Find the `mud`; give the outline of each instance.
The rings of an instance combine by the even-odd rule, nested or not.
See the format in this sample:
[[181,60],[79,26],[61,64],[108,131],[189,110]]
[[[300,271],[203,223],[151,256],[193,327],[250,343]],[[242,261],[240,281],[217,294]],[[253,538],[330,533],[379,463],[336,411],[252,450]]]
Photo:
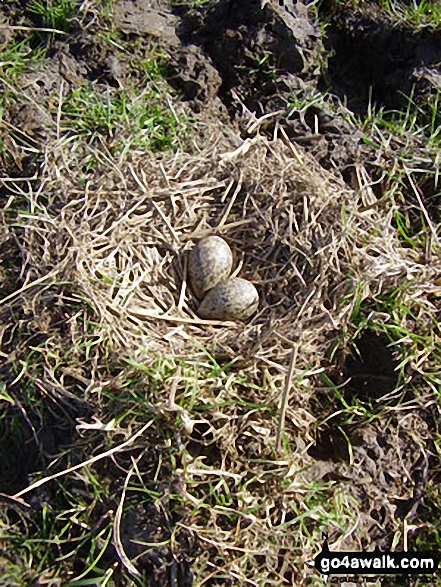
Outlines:
[[160,0],[143,0],[135,2],[128,0],[122,0],[115,3],[114,10],[114,25],[116,29],[128,33],[133,33],[137,35],[146,35],[152,37],[159,42],[170,47],[177,47],[180,43],[175,31],[179,23],[179,19],[173,16],[171,9],[168,3]]
[[[328,62],[328,68],[322,79],[322,87],[327,87],[344,101],[353,112],[361,115],[366,114],[369,104],[383,106],[388,109],[398,109],[406,106],[406,96],[413,95],[416,100],[423,98],[440,87],[439,63],[441,59],[441,39],[438,31],[429,29],[415,30],[388,21],[377,12],[369,13],[358,11],[341,10],[333,14],[328,31],[326,45],[331,56]],[[329,9],[325,5],[322,10],[325,16]]]
[[79,412],[74,412],[71,418],[66,418],[66,414],[56,409],[51,414],[50,409],[41,415],[41,421],[37,420],[30,410],[22,406],[9,406],[2,402],[2,418],[0,424],[0,493],[12,495],[28,485],[32,474],[46,469],[47,465],[62,451],[71,447],[78,439],[75,433],[75,418]]
[[375,400],[387,395],[396,389],[398,383],[397,374],[398,361],[394,356],[387,338],[372,332],[367,331],[354,340],[354,350],[347,358],[344,365],[344,376],[350,380],[344,388],[344,392],[348,399],[352,396],[359,397],[364,400]]
[[210,58],[222,80],[219,96],[234,115],[239,105],[234,105],[232,93],[233,89],[241,97],[248,108],[261,114],[267,112],[266,106],[284,105],[282,94],[290,87],[289,74],[298,75],[305,79],[314,77],[315,63],[320,46],[318,30],[307,17],[306,7],[300,3],[286,2],[284,7],[277,2],[269,2],[262,10],[260,0],[247,0],[240,2],[222,0],[201,10],[177,10],[181,17],[181,23],[177,31],[183,46],[193,44],[201,47]]
[[[424,100],[440,86],[441,39],[436,31],[424,30],[418,33],[392,25],[374,14],[343,10],[338,14],[325,3],[321,5],[321,17],[330,18],[325,37],[312,19],[306,3],[270,0],[262,9],[260,0],[210,2],[197,8],[165,0],[145,0],[141,2],[119,0],[113,5],[113,28],[129,39],[162,49],[169,57],[168,76],[170,85],[180,93],[198,115],[204,114],[240,129],[246,136],[247,130],[240,121],[244,110],[251,111],[257,118],[269,113],[275,113],[259,127],[270,135],[278,125],[283,126],[290,138],[312,152],[325,168],[337,170],[350,182],[350,169],[367,149],[361,143],[361,136],[346,121],[348,109],[357,114],[366,113],[369,104],[393,108],[402,107],[406,95],[412,94],[415,101]],[[53,42],[53,63],[49,68],[23,76],[24,87],[31,85],[36,104],[46,104],[62,78],[69,88],[81,85],[82,80],[118,87],[127,72],[127,66],[106,43],[94,34],[93,14],[89,28],[80,29],[74,25],[68,39]],[[17,103],[6,112],[6,120],[15,121],[32,142],[54,132],[53,120],[48,120],[45,111],[33,105]],[[0,19],[5,22],[42,24],[24,3],[13,2],[0,9]],[[310,99],[325,91],[335,96],[326,101]],[[293,105],[303,102],[304,106],[299,113]],[[8,31],[18,39],[21,33]]]

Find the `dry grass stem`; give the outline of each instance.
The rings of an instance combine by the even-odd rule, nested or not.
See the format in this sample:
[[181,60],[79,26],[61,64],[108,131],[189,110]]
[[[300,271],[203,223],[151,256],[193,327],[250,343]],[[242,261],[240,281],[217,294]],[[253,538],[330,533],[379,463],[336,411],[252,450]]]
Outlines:
[[279,453],[281,449],[281,445],[283,432],[285,423],[286,413],[288,407],[289,397],[289,392],[291,387],[293,374],[294,372],[296,357],[298,352],[298,348],[296,345],[291,351],[288,369],[285,381],[285,384],[281,400],[280,412],[277,430],[276,439],[276,452]]
[[[151,476],[169,475],[161,487],[162,499],[178,500],[187,517],[175,525],[176,534],[199,544],[194,566],[202,584],[233,577],[236,585],[261,584],[268,576],[280,583],[287,572],[287,552],[296,563],[291,575],[300,587],[310,584],[314,571],[303,564],[315,556],[322,530],[329,531],[331,545],[344,536],[345,547],[357,550],[380,531],[378,521],[362,506],[368,502],[384,509],[384,522],[396,532],[401,526],[387,493],[409,500],[409,488],[399,481],[404,474],[408,482],[419,458],[424,463],[424,447],[415,441],[414,429],[426,426],[420,417],[407,418],[413,407],[433,400],[437,378],[430,351],[422,350],[401,359],[413,377],[432,369],[433,378],[413,403],[384,408],[390,445],[376,441],[383,432],[376,418],[368,418],[365,405],[351,405],[341,392],[345,383],[332,387],[325,378],[336,354],[347,352],[347,338],[354,333],[353,319],[362,304],[381,300],[392,292],[400,291],[400,303],[412,309],[421,324],[435,319],[441,261],[435,254],[427,262],[397,234],[392,199],[375,206],[373,189],[363,168],[358,169],[356,192],[320,166],[305,149],[292,145],[282,127],[272,140],[259,135],[242,141],[219,134],[193,153],[156,154],[135,149],[114,154],[84,145],[75,149],[63,139],[57,140],[42,166],[40,184],[29,191],[32,214],[16,214],[26,255],[22,273],[31,281],[2,301],[4,306],[44,317],[47,306],[64,309],[67,299],[76,305],[65,327],[76,349],[82,349],[92,367],[86,377],[81,364],[67,372],[62,359],[54,357],[51,337],[38,349],[49,371],[35,377],[39,391],[54,402],[74,401],[62,391],[64,375],[100,400],[108,392],[117,411],[124,401],[130,415],[148,411],[156,417],[125,442],[75,466],[35,482],[13,497],[17,499],[50,481],[127,449],[150,425],[161,441],[150,449],[159,461]],[[187,258],[198,238],[217,233],[229,242],[235,258],[234,272],[256,284],[260,298],[258,312],[246,323],[201,320],[197,315],[199,303],[187,282]],[[341,416],[352,422],[366,418],[358,444],[349,446],[347,459],[337,463],[309,454],[318,431]],[[125,482],[114,527],[115,546],[125,568],[134,574],[133,559],[141,570],[141,557],[133,556],[118,541],[123,510],[130,507],[128,487],[132,469]],[[99,368],[108,361],[133,369],[105,379]],[[399,338],[404,346],[413,344],[407,316],[403,316]],[[398,381],[387,398],[399,401],[412,377]],[[28,194],[19,179],[11,187],[17,201]],[[389,327],[391,321],[386,311],[369,316]],[[13,377],[25,377],[27,364],[24,360]],[[165,536],[156,536],[145,543],[166,544]],[[390,481],[378,476],[377,467],[390,472]],[[351,436],[335,425],[349,445]],[[278,460],[285,437],[287,452]],[[118,421],[114,413],[103,421]],[[303,378],[293,386],[296,372]],[[340,369],[345,357],[334,361]],[[431,227],[434,244],[436,227]]]
[[113,526],[113,543],[120,559],[122,563],[132,576],[140,576],[140,574],[127,555],[121,540],[121,521],[127,488],[131,478],[136,468],[136,463],[133,463],[126,477],[117,510],[116,509]]
[[113,448],[74,466],[66,469],[57,473],[43,478],[31,484],[31,485],[12,496],[14,499],[18,499],[22,496],[45,484],[50,481],[90,465],[100,460],[108,457],[123,450],[134,443],[152,424],[153,420],[145,425],[125,442]]

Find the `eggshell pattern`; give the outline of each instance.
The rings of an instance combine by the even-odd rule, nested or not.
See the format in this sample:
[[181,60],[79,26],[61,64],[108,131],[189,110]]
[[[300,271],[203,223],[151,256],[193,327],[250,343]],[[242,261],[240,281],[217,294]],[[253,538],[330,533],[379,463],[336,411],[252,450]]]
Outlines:
[[233,259],[232,252],[228,244],[220,236],[210,236],[201,240],[195,247],[190,254],[189,267],[189,272],[191,285],[197,297],[201,298],[206,291],[212,288],[220,282],[228,278],[232,269]]
[[208,292],[199,307],[198,314],[201,318],[216,320],[245,320],[251,316],[257,309],[259,301],[258,292],[252,283],[247,280],[235,277],[221,282]]

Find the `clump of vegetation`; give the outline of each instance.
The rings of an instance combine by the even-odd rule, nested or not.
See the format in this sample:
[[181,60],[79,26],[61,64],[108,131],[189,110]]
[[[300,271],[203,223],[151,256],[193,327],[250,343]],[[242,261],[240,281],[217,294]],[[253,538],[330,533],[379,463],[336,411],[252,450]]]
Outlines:
[[85,85],[73,90],[63,103],[62,110],[64,123],[74,131],[81,133],[93,142],[98,135],[102,135],[112,141],[112,150],[128,150],[132,148],[150,148],[156,151],[179,148],[183,136],[188,130],[188,116],[180,109],[179,114],[166,94],[154,87],[148,88],[140,93],[122,88],[98,88],[91,85]]
[[69,32],[71,27],[72,17],[79,11],[80,3],[76,0],[32,0],[28,5],[28,10],[30,14],[37,16],[40,21],[41,26],[56,30],[58,31]]
[[331,15],[333,11],[344,10],[351,10],[356,9],[370,16],[375,15],[386,18],[392,23],[396,25],[403,25],[407,27],[416,29],[425,28],[437,29],[441,24],[441,8],[439,4],[436,0],[333,0],[319,0],[311,3],[314,7],[324,8]]

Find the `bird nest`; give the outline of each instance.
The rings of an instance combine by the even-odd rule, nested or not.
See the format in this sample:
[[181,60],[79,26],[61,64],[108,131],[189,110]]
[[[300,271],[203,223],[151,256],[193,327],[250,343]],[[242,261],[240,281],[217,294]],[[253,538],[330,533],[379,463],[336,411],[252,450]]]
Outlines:
[[[390,217],[376,210],[374,196],[368,188],[356,192],[321,167],[308,153],[292,145],[284,135],[271,140],[259,135],[239,142],[223,138],[213,141],[203,150],[193,154],[156,155],[136,153],[113,159],[91,151],[84,155],[83,168],[90,157],[96,158],[94,176],[75,172],[62,144],[44,164],[40,188],[33,196],[38,214],[30,218],[26,232],[36,278],[52,273],[60,279],[75,283],[98,317],[100,335],[113,351],[147,363],[159,355],[192,356],[208,350],[225,359],[245,362],[250,370],[281,366],[285,372],[287,357],[294,345],[300,347],[299,366],[314,366],[347,322],[355,301],[377,293],[413,271],[414,263],[405,257],[410,253],[399,247],[393,234]],[[187,281],[188,254],[199,238],[212,234],[220,235],[230,244],[234,255],[234,273],[254,283],[261,297],[257,313],[245,323],[206,321],[197,316],[198,303]],[[41,207],[42,194],[52,194],[52,204]]]
[[[304,529],[283,522],[303,512],[310,485],[332,474],[341,480],[330,500],[348,520],[357,517],[358,533],[349,532],[342,539],[346,548],[361,549],[378,537],[378,517],[372,506],[378,499],[389,528],[396,529],[395,504],[386,498],[390,480],[374,468],[377,461],[393,472],[391,477],[401,483],[401,470],[412,470],[420,457],[403,422],[385,432],[373,423],[363,430],[363,441],[370,450],[368,478],[364,443],[353,447],[353,462],[337,464],[307,452],[314,442],[313,427],[319,417],[328,419],[327,390],[319,380],[320,372],[345,367],[331,364],[341,353],[331,353],[343,340],[355,311],[364,299],[388,292],[406,279],[403,303],[426,298],[434,279],[434,267],[420,262],[412,248],[401,245],[393,225],[393,206],[386,212],[364,179],[362,166],[355,170],[356,191],[324,169],[307,152],[293,145],[282,132],[271,140],[259,135],[243,140],[219,136],[196,153],[159,154],[132,152],[112,156],[85,146],[74,149],[61,140],[43,164],[38,185],[15,195],[29,200],[23,237],[25,286],[4,300],[19,294],[23,312],[39,323],[38,332],[44,332],[44,315],[67,326],[64,331],[48,325],[49,338],[40,349],[47,365],[46,386],[65,399],[70,376],[88,385],[85,396],[111,384],[119,391],[120,358],[148,373],[142,409],[156,415],[164,437],[184,438],[189,452],[175,470],[190,507],[204,503],[193,515],[193,531],[216,552],[219,536],[224,537],[218,551],[232,565],[238,552],[247,554],[245,569],[249,576],[262,567],[262,553],[266,553],[264,577],[280,563],[276,553],[288,552],[303,562],[313,558],[321,528],[314,509]],[[197,317],[198,303],[187,281],[189,253],[200,238],[214,233],[228,241],[234,256],[233,273],[254,283],[261,297],[257,313],[245,322],[211,322]],[[216,501],[207,501],[206,468],[212,466],[207,474],[229,482],[243,514],[253,503],[253,523],[239,531],[237,523],[217,525],[216,515],[207,519],[205,506],[212,514]],[[291,451],[284,461],[273,461],[285,439]],[[120,380],[125,387],[133,379],[123,369]]]

